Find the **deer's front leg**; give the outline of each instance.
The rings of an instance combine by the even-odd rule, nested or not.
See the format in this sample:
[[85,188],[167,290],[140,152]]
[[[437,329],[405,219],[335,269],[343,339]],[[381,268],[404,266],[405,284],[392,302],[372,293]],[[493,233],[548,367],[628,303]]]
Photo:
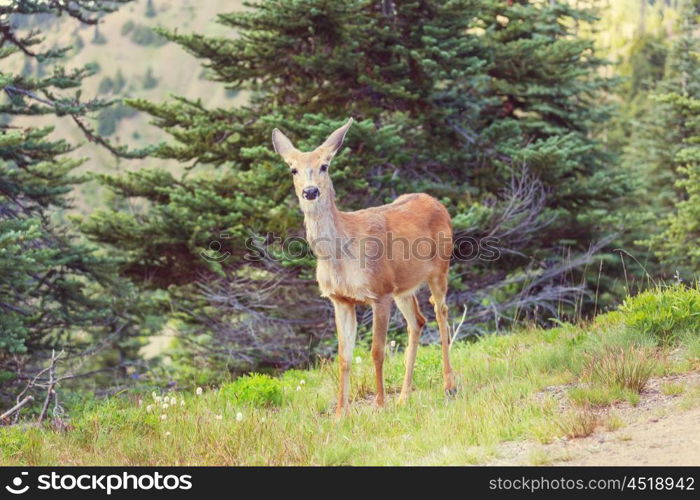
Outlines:
[[371,352],[375,367],[376,389],[376,405],[383,408],[385,401],[384,381],[383,372],[383,366],[385,355],[385,349],[387,333],[391,310],[391,297],[389,295],[381,298],[372,304],[373,323],[372,332],[372,341]]
[[338,418],[348,411],[350,387],[350,374],[353,352],[355,344],[357,324],[356,319],[355,304],[343,300],[333,299],[338,340],[339,385],[338,400],[336,412]]

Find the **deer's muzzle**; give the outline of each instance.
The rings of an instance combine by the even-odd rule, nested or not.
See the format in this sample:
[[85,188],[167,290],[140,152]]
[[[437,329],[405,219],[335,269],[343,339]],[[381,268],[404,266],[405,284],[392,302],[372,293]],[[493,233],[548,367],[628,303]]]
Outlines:
[[320,192],[318,188],[314,186],[304,188],[302,192],[302,196],[307,200],[313,200],[317,198],[320,194]]

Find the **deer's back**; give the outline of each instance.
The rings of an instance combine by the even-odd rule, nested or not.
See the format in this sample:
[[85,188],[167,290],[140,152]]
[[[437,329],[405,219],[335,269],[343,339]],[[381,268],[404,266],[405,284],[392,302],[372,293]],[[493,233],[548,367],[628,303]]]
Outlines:
[[341,214],[347,235],[352,237],[354,254],[358,258],[359,270],[355,265],[345,267],[360,273],[372,295],[379,296],[387,294],[399,295],[411,292],[432,275],[446,272],[452,249],[452,238],[451,219],[445,207],[433,197],[423,193],[414,193],[401,196],[390,204]]

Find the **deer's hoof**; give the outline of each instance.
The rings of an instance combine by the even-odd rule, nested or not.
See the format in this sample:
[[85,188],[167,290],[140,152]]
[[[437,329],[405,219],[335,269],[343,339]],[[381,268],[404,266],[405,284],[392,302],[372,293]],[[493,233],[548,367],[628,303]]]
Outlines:
[[452,387],[452,388],[445,389],[445,393],[447,397],[452,398],[456,396],[457,394],[457,389],[456,387]]

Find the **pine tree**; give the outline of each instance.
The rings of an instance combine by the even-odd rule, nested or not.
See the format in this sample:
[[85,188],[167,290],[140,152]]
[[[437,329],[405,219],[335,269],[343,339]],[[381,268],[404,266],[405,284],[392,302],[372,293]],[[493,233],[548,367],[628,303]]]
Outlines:
[[700,4],[697,0],[689,0],[684,4],[679,22],[679,34],[674,44],[667,77],[660,87],[658,98],[659,108],[666,111],[666,125],[672,132],[674,141],[673,157],[658,165],[656,169],[664,171],[664,186],[676,188],[668,196],[670,206],[660,224],[661,232],[646,242],[651,244],[656,254],[671,271],[685,271],[696,277],[700,271],[700,252],[698,245],[700,234],[700,118],[700,41],[696,35],[699,28]]
[[[85,178],[73,172],[84,160],[67,155],[77,148],[63,140],[51,138],[52,127],[35,127],[15,124],[11,119],[51,115],[69,120],[90,140],[99,143],[118,154],[129,155],[125,150],[116,148],[95,134],[85,118],[111,104],[102,100],[81,101],[80,90],[82,80],[94,73],[90,67],[67,70],[56,63],[71,47],[42,50],[39,33],[23,34],[13,26],[17,16],[42,14],[51,16],[66,15],[83,23],[95,24],[94,13],[113,11],[115,2],[75,1],[70,3],[31,1],[12,1],[0,7],[0,60],[20,57],[43,64],[54,63],[49,76],[37,77],[0,70],[0,87],[6,97],[0,104],[0,212],[0,369],[19,370],[19,362],[27,363],[26,371],[47,348],[65,348],[72,354],[78,354],[86,342],[85,330],[105,335],[124,328],[124,317],[117,317],[118,303],[126,298],[115,291],[122,286],[116,275],[114,263],[81,238],[77,238],[61,220],[65,209],[70,206],[70,191]],[[77,331],[82,331],[81,342],[72,335]]]
[[[525,269],[547,267],[567,245],[583,251],[606,230],[605,205],[623,189],[590,131],[605,113],[595,97],[608,84],[594,73],[604,62],[591,55],[591,44],[572,34],[573,21],[592,17],[559,1],[550,4],[488,0],[394,1],[265,0],[246,11],[219,15],[219,23],[241,34],[236,39],[162,30],[158,32],[203,61],[212,79],[231,90],[247,91],[250,103],[235,109],[208,109],[200,102],[180,97],[164,104],[132,99],[129,104],[153,116],[154,123],[175,139],[156,148],[155,157],[177,160],[193,167],[181,178],[162,170],[147,170],[101,180],[120,197],[147,199],[148,207],[135,213],[118,210],[97,211],[81,227],[91,238],[112,245],[126,256],[123,273],[147,286],[177,290],[179,315],[196,333],[212,332],[211,315],[198,314],[223,293],[203,295],[193,283],[199,279],[246,285],[252,291],[278,274],[284,277],[267,304],[245,304],[251,315],[261,305],[272,326],[292,316],[298,332],[313,336],[332,330],[327,307],[308,307],[317,293],[310,272],[311,257],[293,258],[283,254],[280,261],[251,261],[249,237],[303,235],[288,173],[270,147],[271,128],[280,127],[302,148],[314,147],[351,115],[357,120],[331,169],[342,209],[355,209],[386,202],[407,191],[426,191],[440,198],[451,210],[458,233],[489,234],[493,222],[500,223],[507,254],[497,265],[470,262],[455,272],[453,301],[480,303],[476,285],[526,275]],[[502,221],[505,204],[497,201],[524,163],[544,197],[536,214],[530,206]],[[218,318],[217,328],[241,322],[241,311]],[[211,244],[226,259],[203,259]],[[507,292],[509,299],[523,289],[518,277]]]
[[[692,176],[692,145],[696,131],[692,118],[688,114],[695,100],[700,99],[700,43],[697,36],[698,22],[698,4],[696,0],[688,0],[682,4],[676,30],[669,52],[663,78],[653,90],[651,104],[635,129],[625,154],[625,163],[639,180],[637,210],[643,217],[642,234],[638,235],[638,244],[645,248],[652,248],[663,264],[660,270],[668,276],[678,268],[693,269],[693,259],[686,263],[677,258],[683,255],[681,230],[677,225],[688,215],[689,180]],[[681,205],[686,215],[678,219]],[[670,230],[674,235],[672,240],[664,241],[671,236]]]

